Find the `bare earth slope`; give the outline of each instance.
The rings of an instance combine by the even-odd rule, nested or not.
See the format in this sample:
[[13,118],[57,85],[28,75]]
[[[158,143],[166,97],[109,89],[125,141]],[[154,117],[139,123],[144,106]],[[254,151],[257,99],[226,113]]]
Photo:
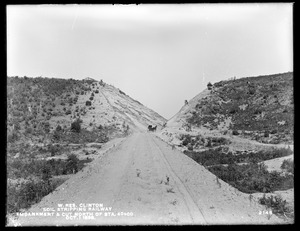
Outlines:
[[[119,224],[123,225],[144,224],[246,224],[282,223],[276,216],[258,215],[266,209],[254,201],[249,199],[247,194],[241,193],[222,181],[217,182],[216,177],[200,165],[180,152],[172,148],[155,136],[148,133],[134,133],[102,157],[97,159],[46,197],[38,204],[32,207],[28,212],[41,212],[43,208],[55,208],[54,216],[23,216],[14,221],[10,220],[9,225],[19,225],[23,226],[40,225],[90,225]],[[74,209],[93,203],[98,204],[104,211],[96,217],[96,211],[84,220],[82,215],[68,219],[64,216],[56,216],[58,204],[72,204]],[[73,211],[71,215],[75,215],[76,211]]]

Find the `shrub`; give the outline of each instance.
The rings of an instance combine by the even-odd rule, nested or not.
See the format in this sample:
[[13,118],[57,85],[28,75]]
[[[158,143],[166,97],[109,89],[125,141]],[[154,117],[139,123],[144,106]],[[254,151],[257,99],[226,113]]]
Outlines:
[[57,141],[59,141],[61,138],[61,131],[59,131],[55,130],[53,134],[53,139]]
[[193,151],[193,145],[192,144],[188,144],[187,147],[189,151]]
[[239,132],[237,130],[233,130],[232,134],[235,135],[239,135]]
[[41,168],[41,178],[44,182],[48,182],[51,177],[51,169],[49,165],[45,162],[43,162]]
[[256,94],[255,93],[255,88],[253,87],[252,86],[249,90],[249,94],[252,95]]
[[33,130],[31,129],[33,128],[28,127],[30,128],[26,128],[25,133],[30,134],[31,134]]
[[59,124],[56,128],[56,132],[57,130],[58,132],[62,130],[62,128]]
[[278,132],[276,131],[278,130],[274,129],[269,133],[272,134],[276,134]]
[[259,203],[266,206],[268,208],[272,209],[272,213],[276,214],[277,215],[286,215],[286,212],[289,216],[290,210],[287,206],[287,202],[280,197],[282,196],[275,196],[271,195],[270,197],[266,197],[265,194],[264,194],[262,198],[259,199]]
[[[212,149],[200,152],[184,151],[185,154],[200,164],[207,166],[208,169],[217,176],[228,183],[237,188],[241,191],[246,193],[261,192],[267,192],[290,189],[294,187],[294,180],[293,175],[282,175],[278,172],[268,172],[265,166],[257,163],[262,161],[290,155],[292,151],[288,149],[278,149],[265,151],[253,152],[245,154],[234,155],[230,152],[227,154],[222,152],[222,146],[216,149]],[[250,164],[238,165],[234,163],[245,163],[245,162]],[[284,167],[287,165],[292,167],[290,163],[285,163]],[[224,164],[228,164],[228,166],[221,166]]]
[[79,133],[80,133],[81,129],[80,121],[78,120],[74,121],[71,125],[71,131],[73,131]]
[[78,157],[74,154],[72,154],[68,156],[66,167],[66,170],[71,173],[77,173],[79,168],[79,161]]
[[65,114],[67,115],[71,114],[71,110],[67,110]]
[[91,106],[91,101],[86,101],[86,106]]
[[207,145],[207,147],[212,147],[212,143],[211,139],[209,139]]
[[29,208],[32,204],[37,203],[45,196],[51,192],[60,185],[64,182],[64,180],[52,181],[39,181],[29,180],[28,182],[22,183],[17,186],[12,184],[8,184],[7,189],[7,212],[10,213],[19,212],[21,208],[22,209],[26,209]]
[[269,131],[265,131],[264,133],[264,137],[269,137],[269,133],[270,135]]
[[119,90],[119,93],[125,95],[126,95],[123,91]]
[[282,190],[286,190],[294,187],[294,181],[292,176],[281,176],[280,173],[274,171],[270,173],[267,170],[265,166],[261,164],[255,164],[241,165],[231,164],[226,167],[224,166],[213,166],[208,169],[217,176],[234,187],[245,193],[250,193],[261,192],[265,193]]
[[191,143],[191,136],[190,135],[186,135],[185,137],[184,135],[184,138],[182,142],[182,145],[186,146],[187,145],[190,143]]
[[92,101],[94,98],[92,97],[88,98]]
[[7,136],[7,141],[10,143],[12,143],[18,140],[19,138],[18,134],[14,131],[12,133]]
[[231,114],[235,114],[237,111],[237,109],[235,108],[233,108],[229,110],[230,115]]
[[262,110],[260,109],[256,109],[254,112],[255,116],[256,115],[262,114]]
[[50,145],[48,148],[49,152],[50,150],[51,156],[53,156],[57,155],[60,150],[59,146]]
[[281,169],[285,170],[290,173],[294,174],[294,161],[290,159],[286,159],[288,160],[284,160],[281,166]]

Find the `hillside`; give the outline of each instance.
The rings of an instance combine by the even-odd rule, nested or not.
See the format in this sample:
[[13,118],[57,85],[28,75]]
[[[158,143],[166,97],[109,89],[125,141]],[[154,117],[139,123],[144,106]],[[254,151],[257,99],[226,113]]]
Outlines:
[[102,81],[98,82],[90,78],[82,80],[73,80],[42,78],[22,78],[14,77],[8,78],[7,91],[7,106],[8,112],[7,116],[8,138],[13,140],[19,137],[23,142],[29,138],[35,140],[42,135],[40,131],[45,131],[50,134],[54,132],[58,125],[67,131],[70,127],[72,122],[79,118],[82,122],[81,127],[89,131],[99,128],[107,127],[111,131],[108,135],[113,136],[120,133],[122,134],[128,125],[131,131],[141,130],[145,129],[150,124],[162,125],[165,121],[165,119],[153,111],[144,106],[139,102],[133,99],[120,90]]
[[[294,197],[294,168],[293,153],[294,117],[293,84],[293,72],[280,74],[227,80],[213,84],[211,89],[206,89],[185,104],[163,127],[158,136],[174,148],[179,150],[218,177],[235,188],[257,199],[268,208],[285,219],[293,219]],[[263,194],[269,199],[262,198]]]
[[51,192],[66,180],[86,166],[89,162],[101,157],[108,151],[132,133],[139,131],[146,131],[149,124],[156,125],[162,125],[166,120],[155,112],[128,96],[124,92],[109,84],[89,78],[82,80],[45,78],[9,77],[7,81],[7,175],[8,181],[7,192],[8,198],[7,209],[8,213],[15,212],[21,209],[29,207]]
[[223,133],[232,133],[235,135],[263,143],[277,144],[282,143],[293,143],[294,113],[293,88],[293,73],[288,73],[264,76],[252,77],[223,81],[213,84],[212,90],[206,89],[191,100],[170,120],[168,121],[167,126],[172,127],[178,127],[185,126],[195,128],[206,128],[210,130],[217,130]]
[[[43,78],[8,78],[8,106],[7,125],[8,131],[7,154],[7,211],[10,225],[51,225],[55,223],[59,225],[76,224],[263,224],[294,223],[293,102],[292,72],[275,75],[224,81],[214,84],[212,90],[205,90],[186,103],[175,116],[168,121],[111,85],[88,78],[81,80],[70,80]],[[36,217],[36,212],[41,212],[45,207],[60,211],[57,203],[62,203],[66,206],[72,205],[76,211],[82,202],[89,204],[101,202],[113,209],[112,213],[85,217],[71,213],[75,220],[60,216]],[[148,132],[146,127],[150,124],[159,126],[157,131]],[[30,219],[22,214],[28,213],[33,215]]]

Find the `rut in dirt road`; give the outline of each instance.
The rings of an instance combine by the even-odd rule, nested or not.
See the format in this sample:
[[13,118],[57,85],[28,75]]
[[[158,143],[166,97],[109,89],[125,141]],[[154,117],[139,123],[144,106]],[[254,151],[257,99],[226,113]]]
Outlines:
[[[177,175],[172,168],[170,164],[164,155],[163,151],[160,149],[156,142],[159,142],[157,141],[155,142],[153,138],[150,138],[152,150],[152,154],[159,155],[163,166],[161,166],[166,168],[168,172],[168,174],[174,182],[178,192],[180,193],[180,197],[182,197],[189,212],[189,214],[192,220],[192,223],[201,224],[205,224],[207,223],[205,219],[201,210],[194,201],[188,190],[184,184]],[[149,136],[148,139],[149,141]]]
[[[18,224],[25,226],[30,225],[106,225],[167,224],[215,224],[276,223],[280,222],[274,216],[270,219],[264,216],[258,216],[258,211],[264,208],[256,203],[251,204],[247,203],[247,195],[239,193],[222,181],[219,186],[215,182],[215,176],[198,164],[183,154],[167,145],[152,134],[146,133],[134,133],[117,146],[100,158],[95,160],[88,166],[67,181],[51,194],[47,196],[38,204],[32,207],[28,212],[40,212],[45,208],[53,208],[57,213],[59,204],[71,204],[71,209],[60,216],[41,216],[19,217]],[[80,205],[88,205],[93,203],[102,205],[102,211],[94,211]],[[86,210],[77,211],[81,208]]]

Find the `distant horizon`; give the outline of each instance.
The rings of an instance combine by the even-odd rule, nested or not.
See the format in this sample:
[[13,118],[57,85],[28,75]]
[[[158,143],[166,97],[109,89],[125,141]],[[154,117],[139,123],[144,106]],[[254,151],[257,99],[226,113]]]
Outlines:
[[239,78],[269,75],[289,72],[293,72],[293,3],[270,3],[226,4],[172,4],[106,5],[7,5],[7,76],[19,76],[70,79],[80,80],[89,77],[98,81],[102,80],[120,89],[130,96],[167,119],[175,115],[184,104],[184,100],[190,99],[205,89],[208,82],[214,83],[234,77]]
[[[227,80],[230,78],[235,77],[238,79],[245,78],[249,78],[263,76],[275,75],[279,74],[283,74],[291,72],[294,72],[292,71],[287,71],[283,72],[279,72],[266,74],[250,76],[243,76],[239,77],[233,76],[226,79],[222,79],[218,81],[214,82],[215,83],[222,81]],[[41,77],[42,78],[49,78],[66,79],[74,79],[76,78],[68,77],[57,77],[47,76],[39,75],[35,76],[19,75],[11,75],[6,77],[18,77],[22,78],[24,77],[33,78],[37,78]],[[96,77],[87,76],[85,77],[79,77],[75,80],[84,80],[86,78],[91,78],[98,81],[103,80],[105,83],[104,78],[97,80]],[[210,82],[208,79],[207,83]],[[107,81],[108,85],[109,83]],[[110,85],[114,85],[112,84],[110,84]]]

